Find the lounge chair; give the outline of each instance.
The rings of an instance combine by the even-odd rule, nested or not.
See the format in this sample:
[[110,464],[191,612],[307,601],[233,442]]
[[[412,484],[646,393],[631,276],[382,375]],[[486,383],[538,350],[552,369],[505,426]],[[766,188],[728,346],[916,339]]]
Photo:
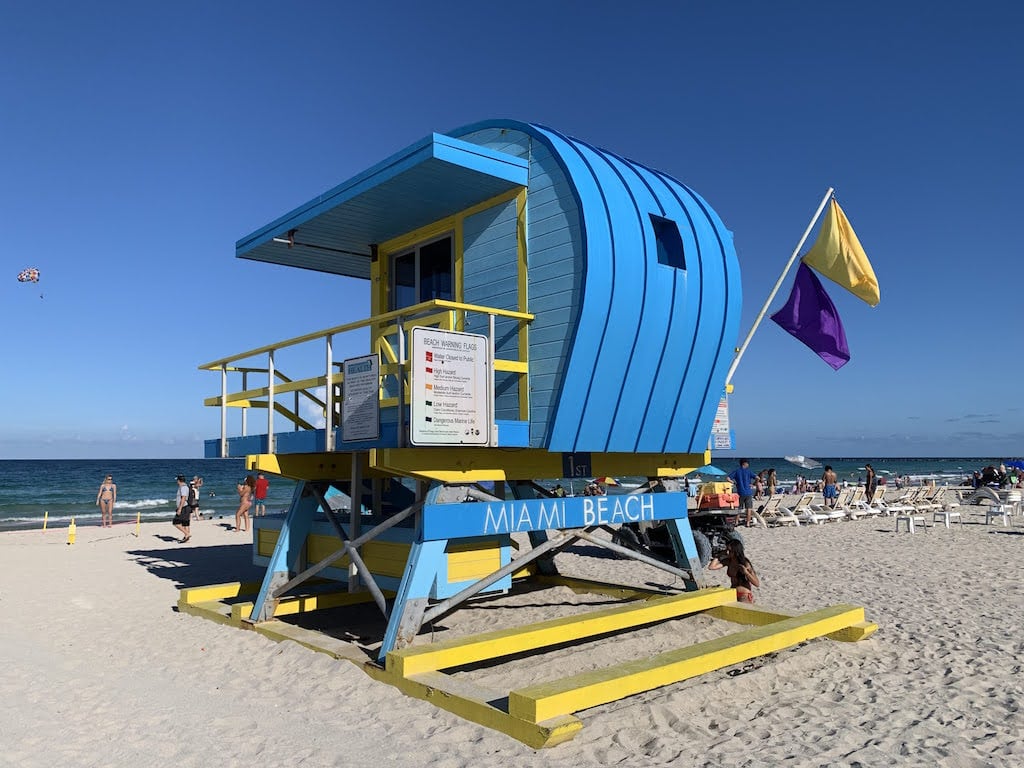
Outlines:
[[817,493],[805,493],[793,508],[792,512],[802,524],[821,524],[830,520],[830,515],[822,509],[822,505],[816,502]]
[[[779,511],[782,515],[796,518],[798,523],[804,523],[809,521],[804,519],[803,515],[809,511],[810,505],[814,500],[815,494],[811,492],[801,494],[796,503],[791,507],[787,507],[780,504]],[[816,522],[824,522],[822,520]]]
[[797,526],[800,526],[800,521],[790,510],[781,507],[782,498],[779,496],[774,496],[766,501],[756,512],[761,520],[768,526],[781,526],[787,523],[791,523]]
[[844,510],[849,519],[854,520],[864,517],[880,514],[879,510],[867,504],[864,489],[859,487],[854,489],[847,501]]
[[817,514],[824,516],[824,522],[834,522],[838,520],[845,520],[847,517],[845,506],[853,489],[842,489],[839,493],[834,507],[830,507],[823,497],[821,504],[816,502],[811,505],[812,510]]

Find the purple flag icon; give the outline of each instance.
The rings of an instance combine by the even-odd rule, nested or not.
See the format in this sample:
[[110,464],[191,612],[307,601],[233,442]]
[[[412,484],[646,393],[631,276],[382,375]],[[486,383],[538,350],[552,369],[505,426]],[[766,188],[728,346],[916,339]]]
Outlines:
[[801,261],[790,296],[784,307],[771,316],[772,320],[811,349],[836,371],[850,360],[850,354],[844,330],[835,306],[812,270]]

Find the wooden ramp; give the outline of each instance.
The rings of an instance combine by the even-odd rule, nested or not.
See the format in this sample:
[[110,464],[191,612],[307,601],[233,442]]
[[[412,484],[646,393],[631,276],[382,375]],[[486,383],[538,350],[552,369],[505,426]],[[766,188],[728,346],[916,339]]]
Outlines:
[[[618,586],[582,581],[571,585],[565,576],[558,581],[581,591],[629,594],[632,602],[583,614],[390,651],[383,667],[368,660],[366,654],[345,642],[274,619],[256,624],[245,622],[252,604],[238,583],[182,591],[179,609],[225,623],[250,628],[276,641],[292,640],[320,652],[359,663],[370,676],[461,717],[506,734],[535,748],[550,747],[573,738],[583,726],[577,712],[791,647],[817,637],[850,642],[867,638],[878,627],[864,619],[864,608],[848,605],[831,606],[801,615],[786,614],[736,602],[734,589],[716,588],[667,596]],[[596,638],[694,614],[701,614],[750,627],[722,637],[640,659],[507,691],[495,691],[444,671]],[[278,606],[281,615],[370,599],[363,593],[327,592],[284,599]]]

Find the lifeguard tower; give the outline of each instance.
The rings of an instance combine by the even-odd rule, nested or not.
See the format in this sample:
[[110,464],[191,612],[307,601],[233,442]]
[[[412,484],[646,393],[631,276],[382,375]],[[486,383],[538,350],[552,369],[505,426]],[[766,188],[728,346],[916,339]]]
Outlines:
[[[326,645],[281,622],[290,614],[374,600],[387,622],[375,659],[360,659],[369,673],[415,695],[539,747],[570,739],[581,726],[576,711],[824,635],[853,641],[873,631],[859,607],[837,606],[796,618],[736,604],[734,589],[705,589],[678,478],[710,462],[709,437],[737,337],[741,292],[732,235],[700,195],[664,173],[539,125],[497,120],[429,136],[239,240],[236,256],[366,281],[371,316],[212,361],[200,367],[220,373],[220,393],[205,402],[221,410],[221,436],[206,443],[206,457],[245,457],[249,469],[294,478],[297,490],[286,514],[254,519],[254,560],[267,567],[262,583],[185,590],[181,608],[324,649]],[[618,667],[508,692],[481,691],[444,675],[443,670],[535,650],[698,612],[755,626],[730,638]],[[432,644],[415,640],[423,626],[474,598],[514,590],[522,582],[562,584],[624,597],[624,604],[588,614]],[[553,556],[580,540],[643,561],[681,578],[686,590],[678,594],[568,579],[559,575]],[[627,522],[667,525],[676,555],[665,563],[618,545],[604,534]],[[594,497],[554,496],[552,483],[603,475],[646,479],[630,494]],[[354,336],[366,345],[358,355],[335,359],[335,350]],[[228,435],[228,409],[240,409],[238,434]],[[285,358],[309,362],[298,374],[282,365]],[[322,424],[302,417],[311,404]]]

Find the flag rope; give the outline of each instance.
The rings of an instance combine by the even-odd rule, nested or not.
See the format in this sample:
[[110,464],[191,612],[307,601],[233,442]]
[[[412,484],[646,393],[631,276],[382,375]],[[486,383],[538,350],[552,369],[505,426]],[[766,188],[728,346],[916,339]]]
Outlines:
[[725,380],[726,388],[730,384],[733,376],[746,349],[774,299],[810,233],[828,202],[834,194],[834,187],[829,187],[827,191],[785,267],[766,300],[741,346],[736,349],[736,354]]

